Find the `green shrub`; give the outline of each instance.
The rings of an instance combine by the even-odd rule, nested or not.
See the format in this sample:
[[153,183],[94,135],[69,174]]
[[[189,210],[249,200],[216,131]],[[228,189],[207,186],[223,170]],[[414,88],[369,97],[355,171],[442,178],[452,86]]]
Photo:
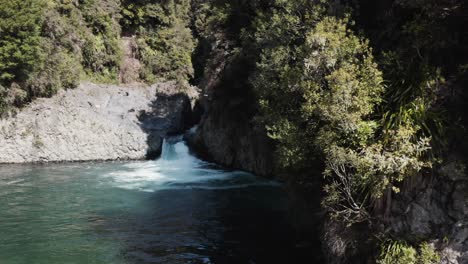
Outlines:
[[45,58],[45,54],[41,46],[42,41],[41,32],[41,28],[45,6],[44,2],[40,0],[0,0],[0,83],[7,86],[13,81],[24,81],[28,77],[30,73],[35,71],[42,65]]
[[120,15],[120,0],[85,0],[80,2],[65,0],[54,0],[44,1],[36,0],[16,1],[0,1],[0,82],[3,86],[1,109],[5,110],[13,104],[20,106],[36,97],[51,96],[63,88],[72,88],[78,85],[80,77],[84,71],[91,79],[112,82],[117,79],[122,56],[120,41],[121,32],[119,23]]
[[159,79],[180,80],[189,80],[193,75],[193,69],[191,61],[191,55],[194,48],[194,43],[189,29],[179,25],[169,28],[160,30],[154,34],[142,36],[139,40],[140,53],[139,57],[143,64],[143,70],[141,75],[143,79],[149,82],[154,82]]
[[424,120],[428,119],[427,102],[413,99],[410,113],[391,126],[387,126],[382,109],[387,106],[389,95],[386,90],[383,74],[379,68],[368,41],[358,35],[351,29],[353,24],[347,17],[339,18],[327,15],[328,4],[278,1],[269,9],[259,14],[253,24],[254,34],[245,34],[247,43],[252,40],[260,55],[251,82],[258,97],[260,112],[256,119],[264,124],[270,137],[276,141],[276,155],[281,171],[308,171],[312,164],[319,164],[324,161],[324,175],[327,183],[324,188],[326,195],[321,203],[332,216],[349,224],[370,220],[369,206],[375,201],[380,199],[385,191],[399,192],[398,183],[432,165],[427,155],[430,150],[431,135],[426,134]]
[[8,90],[0,84],[0,118],[2,114],[8,110],[10,104],[7,102]]
[[152,83],[161,80],[176,80],[182,83],[186,82],[193,77],[192,56],[195,46],[195,41],[189,26],[191,22],[189,17],[190,5],[190,1],[184,0],[179,1],[165,1],[157,3],[150,1],[124,1],[122,9],[124,30],[128,33],[132,33],[137,35],[138,52],[138,57],[142,63],[140,77],[147,82]]
[[418,262],[418,264],[438,264],[440,261],[440,256],[435,250],[433,246],[425,242],[424,242],[420,244]]
[[412,247],[403,242],[395,241],[390,241],[382,246],[381,253],[377,262],[379,264],[417,264],[417,251]]
[[440,262],[440,255],[435,251],[434,247],[426,242],[421,243],[418,250],[404,242],[400,241],[391,241],[391,240],[382,244],[380,253],[379,257],[377,261],[378,264],[436,264]]
[[193,75],[191,56],[195,46],[195,42],[190,29],[190,1],[186,0],[153,2],[149,1],[92,0],[75,1],[69,0],[53,0],[43,1],[39,0],[11,1],[0,0],[0,83],[3,87],[1,103],[3,111],[13,104],[20,106],[36,97],[54,95],[59,89],[77,87],[80,77],[99,82],[118,82],[123,53],[121,47],[122,24],[127,34],[136,34],[140,45],[137,54],[142,64],[140,76],[147,82],[155,82],[159,80],[176,80],[185,85]]
[[[277,142],[277,156],[280,163],[286,170],[307,169],[314,160],[325,160],[324,174],[329,183],[325,187],[326,196],[322,203],[334,217],[337,217],[349,224],[369,219],[368,207],[372,199],[378,199],[386,189],[391,187],[397,192],[396,183],[430,165],[423,160],[424,153],[429,149],[428,139],[415,137],[420,128],[403,123],[395,129],[382,131],[376,109],[383,99],[384,88],[382,75],[375,62],[367,41],[359,37],[351,31],[347,20],[324,16],[309,30],[304,32],[303,44],[294,47],[289,43],[281,43],[262,49],[261,58],[253,79],[254,86],[260,98],[259,103],[262,111],[259,120],[265,123],[269,136]],[[269,17],[268,22],[259,34],[262,34],[260,39],[265,42],[264,33],[277,32],[278,36],[286,35],[299,36],[295,39],[288,40],[294,43],[301,42],[302,33],[295,31],[300,20],[291,16],[278,14]],[[382,138],[391,138],[388,142]]]
[[85,30],[82,37],[84,44],[82,48],[83,60],[83,67],[90,76],[101,75],[107,77],[116,77],[119,69],[122,58],[122,53],[120,41],[121,29],[119,22],[121,8],[118,0],[86,0],[79,8],[83,15],[83,18],[87,25],[88,30]]
[[62,47],[55,48],[51,47],[50,55],[45,62],[45,67],[36,73],[31,75],[25,86],[28,88],[29,96],[34,97],[49,97],[55,94],[59,89],[66,88],[75,88],[79,83],[81,68],[78,60],[73,55],[68,53]]

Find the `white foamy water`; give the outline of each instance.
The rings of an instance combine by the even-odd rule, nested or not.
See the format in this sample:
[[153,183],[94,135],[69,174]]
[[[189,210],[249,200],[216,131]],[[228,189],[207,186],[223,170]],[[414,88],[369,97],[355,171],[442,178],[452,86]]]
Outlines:
[[46,263],[51,264],[78,263],[114,264],[179,263],[301,263],[290,258],[296,255],[297,244],[294,240],[295,232],[288,232],[292,226],[288,220],[289,208],[289,199],[282,186],[244,172],[228,170],[207,162],[202,161],[191,155],[185,143],[176,138],[165,140],[162,157],[156,161],[134,162],[101,162],[36,165],[0,165],[0,264]]
[[164,139],[161,156],[158,160],[152,161],[130,163],[118,167],[118,170],[107,173],[105,177],[110,178],[115,186],[120,188],[132,190],[146,191],[150,192],[163,189],[179,189],[186,188],[209,189],[222,189],[243,188],[255,185],[264,186],[275,185],[278,183],[260,179],[248,173],[239,171],[227,171],[207,162],[201,160],[190,154],[188,147],[179,137]]

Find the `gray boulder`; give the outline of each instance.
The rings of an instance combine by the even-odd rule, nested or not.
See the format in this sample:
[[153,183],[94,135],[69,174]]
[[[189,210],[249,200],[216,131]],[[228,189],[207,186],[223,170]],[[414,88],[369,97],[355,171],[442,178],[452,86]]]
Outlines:
[[191,88],[183,92],[179,92],[174,83],[162,83],[151,86],[139,85],[123,87],[112,85],[99,85],[88,83],[84,83],[75,89],[69,90],[63,90],[51,98],[42,98],[36,100],[13,116],[0,120],[0,163],[54,162],[63,161],[120,160],[154,158],[161,152],[162,138],[168,133],[180,133],[185,130],[191,117],[191,101],[195,100],[197,94],[195,89]]

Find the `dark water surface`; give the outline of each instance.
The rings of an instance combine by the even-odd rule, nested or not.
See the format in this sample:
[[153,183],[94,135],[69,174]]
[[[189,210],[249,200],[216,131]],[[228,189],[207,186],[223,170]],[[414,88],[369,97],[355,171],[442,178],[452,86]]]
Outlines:
[[164,143],[163,154],[160,160],[141,162],[62,164],[42,166],[27,165],[21,166],[0,166],[0,264],[29,264],[108,263],[112,264],[151,263],[312,263],[299,259],[313,253],[304,253],[308,249],[298,249],[288,214],[288,197],[283,187],[278,183],[258,178],[250,174],[236,171],[227,171],[191,156],[184,142]]

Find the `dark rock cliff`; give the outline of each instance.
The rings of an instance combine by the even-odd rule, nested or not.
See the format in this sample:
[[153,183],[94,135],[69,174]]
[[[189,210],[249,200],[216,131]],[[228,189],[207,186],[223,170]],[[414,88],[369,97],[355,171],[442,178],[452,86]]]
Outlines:
[[384,233],[398,240],[404,240],[416,245],[423,241],[429,242],[440,254],[440,263],[449,264],[468,263],[468,179],[464,166],[455,161],[451,161],[440,168],[436,173],[438,177],[415,177],[405,182],[401,194],[393,197],[390,203],[390,212],[388,216],[382,216],[379,221],[375,221],[376,225],[370,226],[365,223],[354,225],[350,227],[329,219],[325,220],[323,231],[323,244],[324,250],[328,257],[328,263],[340,264],[349,263],[374,263],[375,252],[379,250],[375,235]]
[[326,219],[323,224],[322,237],[324,251],[328,256],[328,262],[336,264],[353,263],[374,263],[375,252],[379,251],[378,240],[375,234],[384,234],[394,239],[417,245],[422,241],[427,241],[439,252],[441,264],[457,264],[468,263],[468,173],[467,168],[468,158],[468,146],[466,142],[468,122],[468,111],[464,104],[468,100],[465,87],[468,82],[468,74],[464,74],[458,78],[448,82],[446,89],[446,95],[441,95],[441,104],[447,110],[447,146],[442,156],[443,163],[437,165],[429,172],[420,174],[407,179],[402,184],[400,193],[396,194],[389,192],[383,198],[379,209],[375,209],[373,225],[361,224],[349,227],[331,219]]
[[195,133],[186,137],[192,148],[206,159],[216,162],[229,167],[249,171],[259,175],[269,175],[273,173],[273,145],[263,128],[254,122],[254,118],[257,111],[255,97],[247,81],[251,63],[241,55],[231,55],[229,41],[223,40],[210,48],[210,58],[198,86],[203,90],[200,102],[204,110],[204,114]]
[[[444,156],[444,163],[437,166],[430,172],[409,179],[401,185],[402,192],[398,194],[390,194],[390,198],[384,201],[384,212],[373,212],[376,221],[349,226],[314,213],[320,211],[320,183],[304,192],[317,193],[309,197],[304,210],[312,212],[315,223],[321,221],[322,245],[329,263],[374,263],[381,242],[374,234],[385,234],[392,239],[406,241],[415,247],[422,241],[426,241],[433,245],[440,254],[441,263],[468,263],[468,196],[468,178],[466,170],[466,137],[467,133],[456,128],[460,134],[454,140],[456,148],[449,147]],[[255,122],[256,109],[254,101],[255,97],[248,83],[249,71],[253,66],[242,52],[234,54],[232,45],[222,34],[218,34],[212,47],[204,48],[204,55],[209,57],[201,67],[205,70],[199,75],[197,84],[203,91],[201,102],[205,112],[196,132],[186,137],[196,151],[208,159],[232,167],[251,171],[260,175],[268,175],[275,174],[275,163],[273,159],[274,144],[269,140],[263,128]],[[405,19],[398,11],[394,17],[386,13],[396,2],[391,0],[379,1],[359,1],[362,6],[355,22],[371,36],[381,34],[382,18],[389,19],[382,25],[397,32],[393,38],[383,38],[380,43],[377,37],[371,38],[372,44],[382,49],[392,47],[399,39],[400,24],[392,25],[395,17]],[[455,122],[461,116],[468,116],[464,106],[466,102],[466,96],[451,94],[456,100],[445,104],[444,108],[458,116],[450,119]],[[319,177],[320,172],[306,172],[310,175]],[[447,53],[441,53],[436,56],[429,54],[437,59]],[[458,51],[450,53],[456,56],[463,53]],[[461,90],[468,81],[462,80]],[[406,16],[412,17],[412,12],[405,13]],[[468,127],[466,120],[463,126]]]

